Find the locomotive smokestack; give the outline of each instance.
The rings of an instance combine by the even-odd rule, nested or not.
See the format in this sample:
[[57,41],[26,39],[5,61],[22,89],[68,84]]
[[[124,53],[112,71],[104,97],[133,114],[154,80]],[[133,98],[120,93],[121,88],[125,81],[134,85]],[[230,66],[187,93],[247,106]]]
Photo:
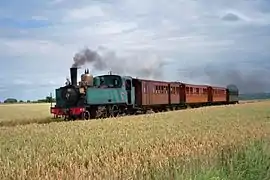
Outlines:
[[72,67],[71,69],[70,67],[70,74],[71,78],[70,76],[71,80],[71,84],[75,86],[77,85],[77,68],[76,67]]

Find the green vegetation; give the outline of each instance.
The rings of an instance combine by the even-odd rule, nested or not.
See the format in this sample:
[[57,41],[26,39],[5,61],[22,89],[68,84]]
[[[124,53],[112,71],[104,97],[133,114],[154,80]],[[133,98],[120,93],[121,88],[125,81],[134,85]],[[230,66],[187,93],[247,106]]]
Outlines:
[[270,93],[252,93],[248,94],[240,94],[239,97],[240,100],[257,100],[266,99],[270,99]]
[[[203,159],[203,157],[199,157],[202,159],[191,158],[190,162],[186,162],[180,159],[175,158],[170,160],[168,165],[162,169],[158,169],[152,166],[151,173],[143,175],[149,179],[171,179],[172,177],[175,179],[182,179],[205,180],[213,179],[218,180],[266,180],[270,179],[270,141],[256,141],[252,141],[244,146],[237,147],[239,146],[232,147],[222,148],[212,160],[209,160],[213,163],[204,164],[210,159]],[[191,168],[189,170],[187,166]]]
[[[57,122],[46,124],[36,124],[20,125],[11,127],[3,125],[0,129],[0,179],[134,179],[170,179],[174,177],[181,179],[266,179],[269,175],[269,163],[270,119],[269,101],[264,102],[202,108],[162,113],[91,121]],[[42,104],[26,104],[28,110],[31,105],[35,111],[23,116],[19,105],[5,105],[1,106],[14,106],[13,110],[21,115],[17,116],[16,121],[25,121],[38,115],[44,119],[47,115],[42,114],[45,109],[37,106]],[[0,108],[0,113],[5,114],[7,118],[16,114]]]
[[33,101],[29,100],[25,101],[21,100],[18,100],[14,98],[7,98],[7,99],[3,101],[3,103],[8,104],[12,104],[21,103],[19,104],[24,103],[45,103],[56,102],[55,98],[53,98],[50,96],[46,96],[44,99],[32,100]]

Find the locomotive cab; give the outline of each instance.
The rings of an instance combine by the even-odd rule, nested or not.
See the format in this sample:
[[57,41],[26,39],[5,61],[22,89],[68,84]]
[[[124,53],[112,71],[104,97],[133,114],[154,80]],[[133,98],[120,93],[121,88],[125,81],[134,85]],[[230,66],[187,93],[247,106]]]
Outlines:
[[95,105],[99,104],[104,105],[114,104],[115,105],[119,104],[126,105],[132,105],[134,102],[134,87],[132,87],[132,79],[131,77],[115,75],[101,75],[103,76],[98,76],[94,77],[93,86],[93,88],[88,88],[87,91],[86,96],[87,104],[91,105]]

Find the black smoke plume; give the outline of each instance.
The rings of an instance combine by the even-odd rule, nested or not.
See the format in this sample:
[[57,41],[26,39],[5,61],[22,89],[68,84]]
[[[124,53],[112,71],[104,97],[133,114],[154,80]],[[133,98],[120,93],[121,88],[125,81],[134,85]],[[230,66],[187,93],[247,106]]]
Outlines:
[[270,92],[270,70],[269,72],[270,65],[270,61],[256,62],[255,61],[247,66],[243,64],[235,62],[229,62],[220,64],[216,63],[212,63],[206,64],[202,66],[195,66],[184,69],[179,69],[179,73],[182,77],[184,76],[188,79],[203,81],[204,83],[208,83],[209,85],[213,85],[226,87],[227,85],[232,84],[236,85],[239,89],[241,93],[259,93]]
[[150,78],[154,79],[163,77],[163,72],[164,68],[167,63],[164,59],[156,55],[150,54],[145,54],[143,53],[127,57],[121,57],[117,56],[115,52],[111,51],[104,47],[100,47],[96,50],[92,50],[87,47],[75,54],[74,58],[74,62],[72,67],[76,67],[80,68],[80,67],[88,65],[91,67],[91,71],[111,71],[116,74],[126,75],[130,75],[142,78]]
[[87,63],[93,64],[96,69],[100,70],[104,69],[104,68],[106,65],[102,58],[98,53],[98,52],[91,50],[87,48],[84,49],[78,53],[76,53],[73,59],[74,59],[74,63],[73,63],[72,67],[80,67],[86,64]]

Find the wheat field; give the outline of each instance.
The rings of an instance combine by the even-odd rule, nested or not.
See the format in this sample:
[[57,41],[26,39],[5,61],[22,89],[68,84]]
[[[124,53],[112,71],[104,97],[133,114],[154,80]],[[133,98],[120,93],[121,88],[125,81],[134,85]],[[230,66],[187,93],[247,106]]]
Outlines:
[[47,103],[42,103],[34,104],[28,103],[30,104],[0,104],[0,114],[1,112],[0,121],[0,126],[11,126],[23,124],[37,123],[41,123],[50,122],[51,120],[50,107],[51,105]]
[[[2,124],[0,128],[0,179],[128,179],[176,179],[174,172],[178,171],[178,179],[188,179],[197,174],[201,169],[209,167],[217,161],[217,156],[220,152],[229,151],[235,151],[254,141],[270,140],[270,101],[225,106],[207,107],[177,111],[135,116],[99,120],[85,121],[38,123],[45,119],[50,120],[49,105],[45,104],[37,105],[26,105],[22,106],[10,105],[14,107],[12,111],[6,106],[0,106],[1,120]],[[9,126],[11,121],[17,126]],[[28,122],[26,125],[15,122]]]

